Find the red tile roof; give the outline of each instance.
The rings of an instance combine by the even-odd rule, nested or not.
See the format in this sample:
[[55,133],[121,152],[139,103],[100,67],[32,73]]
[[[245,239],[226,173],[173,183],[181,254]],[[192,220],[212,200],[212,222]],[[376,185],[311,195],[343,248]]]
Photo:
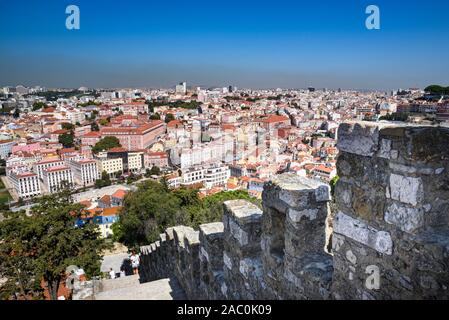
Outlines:
[[126,196],[127,192],[125,190],[121,189],[118,190],[111,195],[111,197],[122,199]]

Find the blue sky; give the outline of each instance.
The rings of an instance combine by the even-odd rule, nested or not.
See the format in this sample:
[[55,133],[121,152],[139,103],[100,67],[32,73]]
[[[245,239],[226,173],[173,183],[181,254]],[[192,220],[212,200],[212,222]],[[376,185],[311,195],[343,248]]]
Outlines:
[[[234,85],[254,88],[315,86],[332,88],[383,89],[422,87],[432,83],[449,85],[449,18],[449,0],[406,1],[402,0],[290,1],[279,0],[273,1],[164,1],[50,0],[10,1],[0,0],[0,85],[36,85],[74,87],[167,87],[184,80],[193,85]],[[69,31],[65,27],[65,7],[71,4],[79,5],[81,13],[81,29]],[[365,29],[365,8],[372,3],[380,7],[381,14],[381,30],[370,30]]]

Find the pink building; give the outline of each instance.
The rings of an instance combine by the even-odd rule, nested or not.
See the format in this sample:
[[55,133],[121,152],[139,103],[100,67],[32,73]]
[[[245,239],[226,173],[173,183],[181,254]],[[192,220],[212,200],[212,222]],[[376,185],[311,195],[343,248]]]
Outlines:
[[160,168],[167,167],[168,167],[168,157],[167,153],[163,152],[148,152],[144,154],[144,163],[145,167],[150,168],[154,166],[156,166]]
[[92,131],[87,133],[81,137],[81,144],[83,145],[94,146],[101,138],[101,133],[97,131]]
[[101,135],[103,138],[107,136],[114,136],[118,138],[122,147],[130,151],[137,150],[145,149],[153,143],[165,132],[166,128],[165,123],[159,120],[155,120],[140,126],[134,127],[105,127],[101,129]]
[[32,143],[34,144],[20,145],[16,145],[12,147],[12,152],[13,154],[19,152],[33,153],[41,148],[40,143]]

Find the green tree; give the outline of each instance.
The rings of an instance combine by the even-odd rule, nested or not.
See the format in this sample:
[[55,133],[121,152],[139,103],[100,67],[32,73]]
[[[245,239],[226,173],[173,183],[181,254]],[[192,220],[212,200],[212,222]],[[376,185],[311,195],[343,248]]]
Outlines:
[[106,186],[110,186],[112,183],[109,175],[106,171],[102,171],[101,178],[102,179],[97,179],[95,182],[95,187],[97,188],[101,188]]
[[82,205],[73,203],[69,191],[63,192],[40,198],[36,206],[32,208],[30,216],[23,213],[9,213],[4,221],[0,222],[0,242],[1,266],[0,270],[1,276],[6,278],[10,285],[6,288],[15,287],[10,283],[18,281],[18,291],[22,294],[26,294],[34,289],[37,283],[43,280],[49,291],[51,299],[57,299],[57,290],[65,275],[66,268],[70,265],[76,265],[82,267],[89,278],[100,273],[100,267],[102,255],[102,251],[108,247],[105,240],[101,238],[97,226],[91,223],[87,223],[82,226],[77,226],[77,221],[82,218],[83,211]]
[[16,108],[13,114],[13,117],[17,119],[18,118],[20,117],[20,110],[17,108]]
[[69,123],[62,123],[61,125],[62,129],[69,130],[73,130],[74,128],[73,124]]
[[183,224],[197,229],[200,224],[221,221],[223,213],[223,202],[228,200],[239,199],[244,199],[261,206],[260,200],[255,199],[250,197],[246,191],[235,191],[218,193],[203,199],[199,198],[197,189],[187,188],[179,188],[174,190],[170,190],[167,185],[165,179],[161,179],[161,183],[149,180],[139,184],[137,190],[129,193],[125,199],[123,208],[120,214],[120,219],[115,227],[120,232],[118,236],[124,244],[130,247],[146,244],[155,241],[160,233],[164,231],[167,227]]
[[149,180],[140,184],[137,190],[128,194],[124,201],[124,205],[120,213],[120,227],[123,232],[123,243],[129,247],[149,243],[155,240],[167,227],[182,224],[184,221],[180,211],[180,200],[171,193],[166,191],[160,183]]
[[331,191],[332,196],[334,196],[335,188],[337,183],[339,179],[339,176],[335,176],[331,179],[330,183]]
[[91,125],[91,129],[92,131],[96,131],[98,132],[100,130],[98,124],[96,122],[92,122]]
[[159,167],[155,166],[153,166],[149,171],[149,175],[157,175],[157,176],[161,174],[161,171]]
[[101,119],[99,122],[99,124],[103,126],[107,126],[109,122],[108,121],[107,119]]
[[168,113],[165,117],[165,123],[169,123],[170,121],[175,120],[175,118],[173,114],[172,113]]
[[150,120],[161,120],[161,115],[160,117],[159,113],[154,113],[156,114],[152,114],[150,117]]
[[65,148],[69,148],[74,146],[74,138],[73,134],[69,133],[67,133],[59,135],[58,139],[59,143],[61,143]]
[[114,136],[107,136],[96,143],[92,150],[93,153],[98,153],[98,152],[107,150],[111,149],[115,147],[121,147],[121,145],[119,139]]
[[36,111],[47,107],[47,105],[45,103],[41,102],[35,102],[32,107],[32,111]]

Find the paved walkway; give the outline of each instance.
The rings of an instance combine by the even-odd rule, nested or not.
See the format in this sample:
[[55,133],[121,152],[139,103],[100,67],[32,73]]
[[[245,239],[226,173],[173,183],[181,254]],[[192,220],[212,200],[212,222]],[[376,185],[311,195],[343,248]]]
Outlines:
[[187,299],[184,292],[176,279],[162,279],[150,282],[139,284],[138,280],[137,276],[130,276],[122,278],[105,280],[102,283],[101,288],[101,292],[95,294],[95,300],[176,300]]

